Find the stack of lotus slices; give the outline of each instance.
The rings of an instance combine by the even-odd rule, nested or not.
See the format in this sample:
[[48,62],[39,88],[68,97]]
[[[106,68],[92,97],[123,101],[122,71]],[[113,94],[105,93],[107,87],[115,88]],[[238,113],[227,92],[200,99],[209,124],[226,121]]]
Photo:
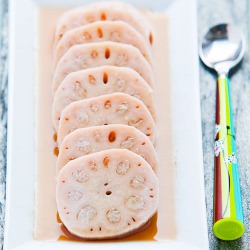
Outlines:
[[150,25],[142,14],[135,8],[128,4],[120,2],[99,2],[70,10],[63,13],[58,21],[55,33],[54,52],[55,69],[53,79],[53,87],[54,97],[52,111],[53,125],[57,133],[57,140],[59,151],[57,162],[57,173],[56,196],[57,208],[62,224],[61,228],[67,236],[77,239],[109,239],[125,237],[144,229],[152,216],[156,213],[159,200],[159,185],[157,175],[157,156],[154,148],[155,136],[155,122],[156,118],[153,94],[152,43],[153,37]]

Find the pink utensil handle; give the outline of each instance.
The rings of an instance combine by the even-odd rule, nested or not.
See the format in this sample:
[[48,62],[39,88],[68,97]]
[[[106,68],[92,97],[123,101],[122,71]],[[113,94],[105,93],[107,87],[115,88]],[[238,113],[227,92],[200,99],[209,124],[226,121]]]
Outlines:
[[244,232],[244,227],[241,196],[236,149],[234,125],[233,124],[233,118],[231,105],[230,84],[228,77],[224,74],[218,77],[217,83],[216,104],[216,114],[215,137],[215,147],[214,151],[215,155],[214,184],[214,223],[213,230],[216,237],[225,240],[232,240],[240,237]]

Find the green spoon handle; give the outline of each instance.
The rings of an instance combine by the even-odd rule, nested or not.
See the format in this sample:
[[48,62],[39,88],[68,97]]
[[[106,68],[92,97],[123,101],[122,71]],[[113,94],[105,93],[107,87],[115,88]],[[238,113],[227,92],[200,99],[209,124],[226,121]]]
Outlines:
[[213,231],[216,237],[225,240],[233,240],[241,237],[244,232],[244,227],[241,196],[236,149],[234,125],[233,124],[233,117],[231,105],[230,84],[228,76],[224,74],[218,77],[217,83],[216,104],[216,114],[215,137],[215,147],[214,154],[215,152],[214,187],[214,222]]

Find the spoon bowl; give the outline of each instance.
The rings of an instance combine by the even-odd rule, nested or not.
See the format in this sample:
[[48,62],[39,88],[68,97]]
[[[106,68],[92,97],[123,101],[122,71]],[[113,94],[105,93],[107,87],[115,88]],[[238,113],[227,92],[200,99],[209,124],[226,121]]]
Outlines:
[[204,64],[210,68],[215,69],[219,74],[224,73],[228,74],[228,72],[240,62],[244,55],[246,47],[244,38],[242,34],[238,29],[238,28],[232,25],[226,24],[220,24],[211,28],[204,37],[200,49],[200,57]]
[[216,119],[214,139],[215,139],[214,150],[214,157],[215,161],[214,172],[214,220],[213,231],[216,237],[223,240],[235,240],[242,236],[244,232],[244,225],[242,207],[241,194],[239,180],[237,157],[234,126],[233,121],[233,117],[231,103],[230,85],[228,75],[230,70],[240,62],[245,52],[245,41],[242,35],[235,26],[227,24],[220,24],[213,27],[208,31],[203,40],[200,49],[200,56],[205,65],[215,70],[218,74],[216,100]]

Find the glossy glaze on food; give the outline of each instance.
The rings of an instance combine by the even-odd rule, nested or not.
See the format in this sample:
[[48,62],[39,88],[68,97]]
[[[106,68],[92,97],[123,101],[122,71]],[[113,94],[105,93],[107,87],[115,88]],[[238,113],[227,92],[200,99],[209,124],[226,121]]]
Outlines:
[[150,113],[144,104],[139,100],[127,94],[117,92],[107,95],[103,95],[96,97],[74,102],[70,104],[63,110],[59,124],[58,133],[58,143],[59,148],[65,136],[70,133],[79,128],[89,127],[102,125],[117,124],[124,124],[129,126],[133,126],[142,132],[154,143],[155,139],[155,123]]
[[80,157],[67,163],[61,170],[58,175],[56,196],[58,211],[61,219],[64,225],[68,230],[72,234],[85,239],[106,239],[119,237],[130,234],[134,231],[146,224],[156,211],[158,205],[159,193],[158,179],[149,164],[143,158],[136,154],[125,149],[110,149]]
[[132,69],[127,67],[105,66],[100,66],[102,67],[91,68],[74,72],[67,75],[58,88],[55,94],[52,113],[54,126],[57,131],[61,115],[64,108],[72,102],[108,94],[116,92],[120,92],[128,94],[142,101],[146,105],[155,121],[156,119],[156,114],[153,95],[153,90],[141,76],[137,72]]
[[152,143],[147,136],[142,133],[132,126],[130,126],[119,124],[113,124],[111,125],[90,127],[78,129],[74,131],[65,137],[60,147],[60,152],[58,156],[57,165],[57,171],[59,171],[70,161],[82,156],[104,150],[111,149],[126,149],[131,151],[139,155],[146,160],[155,172],[157,172],[158,164],[157,157]]

